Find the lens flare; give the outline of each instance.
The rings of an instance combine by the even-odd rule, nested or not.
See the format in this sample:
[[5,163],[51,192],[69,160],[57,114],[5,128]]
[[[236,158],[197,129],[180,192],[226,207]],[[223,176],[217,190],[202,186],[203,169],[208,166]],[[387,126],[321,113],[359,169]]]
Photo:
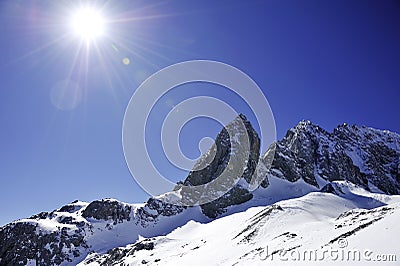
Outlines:
[[125,65],[129,65],[130,63],[130,59],[126,57],[122,59],[122,63]]

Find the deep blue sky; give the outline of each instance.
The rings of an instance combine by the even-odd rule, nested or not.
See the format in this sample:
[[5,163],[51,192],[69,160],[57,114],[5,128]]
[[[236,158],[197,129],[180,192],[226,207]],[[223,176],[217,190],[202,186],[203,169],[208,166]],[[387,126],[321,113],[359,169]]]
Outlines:
[[[130,175],[124,160],[121,142],[121,131],[124,112],[132,93],[147,76],[171,64],[194,59],[209,59],[228,63],[244,71],[256,81],[266,95],[274,114],[279,138],[302,119],[308,119],[329,130],[344,122],[359,124],[400,132],[399,114],[400,106],[400,3],[395,1],[162,1],[96,1],[111,22],[107,29],[108,38],[97,39],[97,52],[91,47],[89,53],[84,49],[78,53],[80,41],[70,35],[68,25],[70,12],[79,1],[10,1],[0,2],[0,81],[1,86],[0,109],[0,176],[1,180],[0,207],[0,225],[39,212],[54,209],[75,199],[90,201],[99,198],[110,197],[129,202],[142,202],[148,197],[138,186]],[[51,91],[66,78],[77,84],[81,100],[74,110],[61,111],[51,102]],[[194,141],[204,136],[215,136],[219,129],[216,123],[203,122],[200,130],[183,129],[183,150],[189,154],[197,147]],[[183,92],[175,91],[166,100],[165,105],[177,103],[193,86]],[[124,65],[121,60],[126,57],[130,59],[130,65]],[[224,100],[235,103],[235,99],[227,95]],[[149,151],[157,154],[159,147],[153,146]],[[158,110],[162,115],[164,106],[160,105]],[[213,91],[209,85],[205,90]],[[184,137],[185,130],[190,137]]]

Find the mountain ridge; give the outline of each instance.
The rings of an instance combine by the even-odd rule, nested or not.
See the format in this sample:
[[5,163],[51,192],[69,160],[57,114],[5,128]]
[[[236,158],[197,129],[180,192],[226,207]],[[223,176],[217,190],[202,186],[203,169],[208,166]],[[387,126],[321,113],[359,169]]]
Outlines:
[[[179,206],[163,201],[163,195],[150,198],[143,204],[130,204],[111,199],[96,200],[90,203],[75,201],[51,212],[43,212],[26,219],[17,220],[0,228],[0,265],[17,264],[27,264],[31,259],[39,263],[53,264],[73,264],[84,260],[90,253],[103,254],[109,250],[131,244],[139,240],[139,236],[150,238],[168,234],[191,221],[205,223],[258,206],[268,206],[280,201],[303,196],[311,192],[322,192],[341,193],[334,182],[348,181],[368,191],[388,194],[400,194],[400,135],[389,131],[344,124],[329,132],[305,119],[288,131],[283,139],[275,143],[260,157],[260,139],[248,120],[244,115],[240,115],[224,128],[236,130],[236,123],[244,123],[246,132],[238,131],[234,141],[240,141],[245,136],[249,137],[250,151],[245,165],[232,167],[232,174],[237,173],[236,184],[224,195],[216,200],[197,206]],[[186,179],[177,185],[173,193],[179,196],[185,195],[181,189],[180,184],[190,185],[207,183],[214,179],[227,165],[231,156],[241,156],[232,151],[228,132],[224,129],[218,135],[210,153],[215,155],[210,167],[195,171],[191,171]],[[151,245],[146,242],[134,247],[135,251],[150,249]],[[257,188],[251,187],[251,181],[254,176],[260,181]]]

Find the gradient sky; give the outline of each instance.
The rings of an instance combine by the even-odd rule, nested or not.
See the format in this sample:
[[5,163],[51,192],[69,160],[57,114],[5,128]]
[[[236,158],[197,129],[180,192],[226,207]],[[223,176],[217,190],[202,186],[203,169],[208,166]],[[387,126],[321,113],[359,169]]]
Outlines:
[[[135,182],[129,172],[124,159],[121,141],[122,121],[126,107],[133,92],[146,77],[169,65],[187,60],[204,59],[220,61],[237,67],[253,78],[262,89],[270,104],[276,120],[278,138],[282,138],[287,130],[303,119],[310,120],[329,130],[344,122],[370,126],[400,132],[400,5],[398,1],[161,1],[92,1],[105,15],[109,21],[105,36],[96,40],[87,50],[70,31],[68,25],[72,11],[85,1],[10,1],[0,2],[0,81],[1,86],[0,109],[0,170],[1,186],[0,225],[42,211],[50,211],[76,199],[88,201],[108,197],[128,202],[144,202],[148,196]],[[204,94],[219,96],[253,119],[252,115],[233,95],[215,92],[215,86],[199,84],[171,92],[152,113],[158,118],[175,104],[204,88]],[[197,156],[197,141],[204,136],[214,137],[220,129],[219,124],[199,119],[183,129],[181,139],[183,150],[190,157]],[[59,110],[52,94],[60,84],[67,84],[79,97],[68,104],[76,107],[71,110]],[[156,156],[162,151],[156,138],[149,151]],[[176,180],[184,178],[185,173],[172,171]],[[154,125],[152,135],[157,136],[160,125]],[[123,64],[123,58],[129,58],[130,64]],[[158,164],[167,167],[160,158]]]

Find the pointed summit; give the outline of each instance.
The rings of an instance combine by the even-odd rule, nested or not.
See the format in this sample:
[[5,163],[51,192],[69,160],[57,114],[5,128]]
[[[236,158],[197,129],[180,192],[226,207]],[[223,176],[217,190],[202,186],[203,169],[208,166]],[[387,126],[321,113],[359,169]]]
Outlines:
[[[217,136],[215,142],[209,150],[202,157],[184,181],[182,185],[189,186],[198,186],[207,184],[219,177],[227,170],[234,181],[238,178],[243,179],[244,183],[249,183],[256,168],[258,163],[260,152],[260,140],[257,133],[247,119],[245,115],[239,114],[232,122],[225,126]],[[208,203],[201,205],[204,214],[211,218],[215,218],[220,214],[224,213],[228,206],[236,205],[250,200],[252,196],[247,189],[237,185],[233,187],[230,191],[218,199]],[[240,145],[244,145],[244,141],[249,144],[249,149],[248,153],[243,153],[242,149],[235,149],[231,144]],[[222,187],[231,186],[228,184],[222,184]],[[217,191],[212,192],[217,194],[221,193]],[[230,163],[231,160],[237,163]],[[243,165],[239,164],[240,161]]]
[[326,131],[318,125],[314,123],[313,123],[309,120],[301,120],[293,129],[300,131],[308,131],[313,130],[322,131]]

